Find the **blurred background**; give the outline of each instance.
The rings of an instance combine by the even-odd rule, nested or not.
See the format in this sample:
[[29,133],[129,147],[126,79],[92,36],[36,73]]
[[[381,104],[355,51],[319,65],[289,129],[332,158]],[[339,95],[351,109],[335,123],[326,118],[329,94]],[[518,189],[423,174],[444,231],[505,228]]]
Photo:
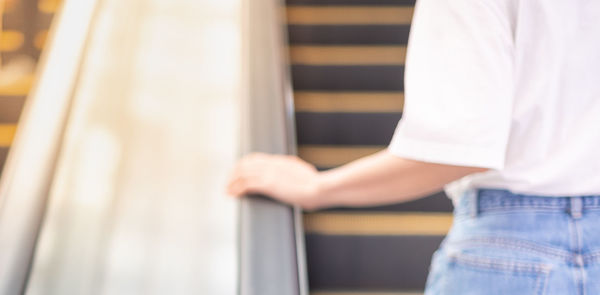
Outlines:
[[0,251],[0,295],[137,294],[351,295],[415,295],[423,292],[430,259],[452,223],[452,204],[442,192],[408,203],[368,208],[332,208],[315,212],[301,212],[259,196],[251,196],[240,202],[224,196],[226,176],[240,152],[255,151],[295,154],[324,171],[386,148],[402,113],[404,101],[404,62],[415,0],[0,0],[2,27],[0,33]]
[[[240,3],[236,0],[106,0],[100,2],[95,12],[95,24],[91,27],[87,46],[90,50],[83,59],[79,80],[65,133],[36,254],[27,294],[234,294],[236,287],[236,204],[222,192],[227,169],[231,166],[237,150],[235,106],[238,102],[240,62]],[[34,83],[36,71],[53,18],[61,9],[61,0],[9,0],[3,4],[1,43],[2,66],[0,70],[0,168],[7,157],[25,99]]]

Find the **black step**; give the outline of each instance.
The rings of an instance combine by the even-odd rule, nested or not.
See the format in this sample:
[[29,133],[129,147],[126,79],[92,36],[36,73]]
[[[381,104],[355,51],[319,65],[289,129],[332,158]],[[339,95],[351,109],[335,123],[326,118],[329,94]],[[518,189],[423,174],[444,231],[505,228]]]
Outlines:
[[296,112],[297,143],[301,145],[307,144],[322,145],[388,145],[391,139],[397,124],[401,117],[401,113],[327,113],[305,112]]
[[376,290],[381,291],[402,289],[407,290],[417,290],[424,289],[431,257],[443,239],[443,236],[348,236],[308,234],[305,236],[308,264],[308,274],[311,289],[326,290],[350,290],[354,291],[367,290]]
[[410,28],[410,25],[288,25],[288,33],[289,43],[293,45],[306,44],[337,45],[343,44],[350,45],[407,45]]

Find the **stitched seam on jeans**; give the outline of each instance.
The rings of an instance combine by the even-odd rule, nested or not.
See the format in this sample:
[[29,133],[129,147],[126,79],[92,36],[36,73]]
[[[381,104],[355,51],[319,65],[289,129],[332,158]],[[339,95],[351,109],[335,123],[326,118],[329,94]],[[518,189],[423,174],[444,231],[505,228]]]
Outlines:
[[586,254],[583,255],[584,264],[587,265],[592,264],[590,263],[600,262],[600,251],[594,251],[594,252]]
[[[551,213],[564,214],[566,211],[550,210],[535,210],[531,209],[525,210],[504,210],[497,209],[499,210],[484,210],[478,212],[479,217],[484,216],[494,216],[507,215],[526,212],[529,213]],[[470,212],[455,212],[454,217],[458,220],[465,220],[473,218],[469,216]]]
[[509,213],[514,212],[518,212],[525,211],[535,213],[535,212],[550,213],[562,213],[566,212],[567,208],[561,207],[531,207],[509,206],[497,206],[493,207],[489,207],[479,208],[479,213],[504,212]]
[[535,254],[541,254],[548,255],[552,258],[562,258],[568,260],[572,257],[570,252],[559,249],[556,249],[545,246],[543,246],[530,242],[521,240],[489,237],[490,238],[475,238],[457,241],[458,242],[451,242],[452,245],[465,245],[463,244],[471,245],[476,244],[507,249],[519,250],[525,252]]
[[536,284],[537,295],[541,295],[545,294],[545,291],[547,287],[548,277],[547,272],[546,275],[542,275],[538,276]]
[[[528,210],[534,211],[538,210],[544,212],[550,211],[555,212],[566,212],[569,208],[566,206],[533,206],[523,205],[525,206],[517,205],[491,205],[493,206],[480,205],[478,209],[479,212],[500,211],[509,211],[513,210],[516,211],[525,210],[530,211]],[[584,205],[582,209],[583,212],[590,211],[599,211],[600,207],[594,206],[586,206]]]
[[465,254],[453,253],[448,255],[452,262],[483,269],[510,272],[516,274],[520,273],[537,274],[547,274],[552,270],[551,266],[542,263],[538,263],[530,262],[532,263],[513,261],[500,261],[499,259],[480,257]]

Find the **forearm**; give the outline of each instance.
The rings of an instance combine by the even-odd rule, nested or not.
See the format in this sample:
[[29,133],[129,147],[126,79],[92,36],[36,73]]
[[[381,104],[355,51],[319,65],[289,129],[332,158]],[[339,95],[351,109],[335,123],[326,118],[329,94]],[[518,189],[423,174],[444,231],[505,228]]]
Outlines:
[[407,201],[419,198],[442,189],[444,185],[469,174],[486,171],[482,168],[467,167],[436,164],[410,160],[391,155],[386,150],[370,156],[358,160],[341,167],[320,173],[319,178],[319,192],[315,200],[314,207],[347,206],[368,206]]

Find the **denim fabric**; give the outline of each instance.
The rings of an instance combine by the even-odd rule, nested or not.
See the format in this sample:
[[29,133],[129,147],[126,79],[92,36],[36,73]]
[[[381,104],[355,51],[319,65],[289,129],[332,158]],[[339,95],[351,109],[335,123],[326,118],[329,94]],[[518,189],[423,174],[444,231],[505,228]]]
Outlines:
[[425,294],[432,295],[461,295],[478,294],[492,295],[496,294],[507,295],[530,294],[543,295],[600,294],[600,196],[562,197],[548,197],[514,194],[504,190],[485,190],[470,191],[455,204],[455,216],[453,225],[448,235],[433,257]]

